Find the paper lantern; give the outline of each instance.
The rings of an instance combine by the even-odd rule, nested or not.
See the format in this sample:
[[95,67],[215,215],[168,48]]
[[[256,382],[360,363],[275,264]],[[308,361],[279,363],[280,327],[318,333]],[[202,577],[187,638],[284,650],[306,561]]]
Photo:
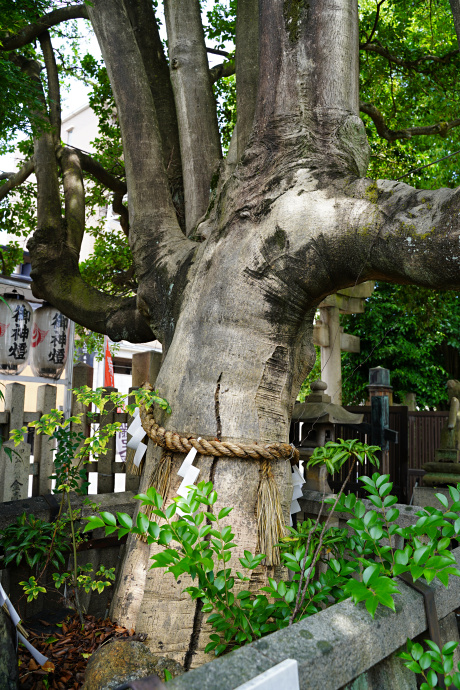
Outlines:
[[53,379],[59,379],[65,367],[69,346],[69,332],[70,320],[50,304],[44,302],[44,305],[38,308],[33,315],[32,347],[30,365],[35,376]]
[[0,372],[4,374],[19,374],[26,367],[28,359],[31,340],[32,324],[32,306],[14,290],[3,295],[3,301],[0,301]]

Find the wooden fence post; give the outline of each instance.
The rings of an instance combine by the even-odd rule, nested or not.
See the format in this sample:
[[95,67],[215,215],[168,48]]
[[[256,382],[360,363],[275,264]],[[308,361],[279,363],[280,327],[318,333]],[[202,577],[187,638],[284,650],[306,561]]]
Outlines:
[[[43,434],[37,434],[35,431],[34,452],[34,459],[38,466],[38,495],[42,495],[51,493],[51,481],[50,477],[54,472],[54,456],[55,440]],[[40,417],[48,413],[56,407],[57,386],[49,384],[45,384],[38,387],[37,396],[37,410]]]
[[[0,497],[2,502],[27,498],[30,467],[30,456],[31,448],[30,444],[23,442],[15,448],[13,443],[8,441],[3,445],[14,450],[11,461],[2,447],[0,454],[0,467],[2,472],[0,486]],[[5,386],[5,408],[9,413],[9,430],[22,428],[24,422],[24,407],[25,385],[17,383],[10,383]]]

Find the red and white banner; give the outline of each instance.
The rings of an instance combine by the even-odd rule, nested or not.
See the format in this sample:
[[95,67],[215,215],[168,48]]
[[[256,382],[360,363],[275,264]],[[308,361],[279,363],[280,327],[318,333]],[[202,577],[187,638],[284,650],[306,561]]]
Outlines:
[[104,387],[114,387],[114,377],[113,362],[112,357],[109,346],[109,340],[108,336],[104,336]]

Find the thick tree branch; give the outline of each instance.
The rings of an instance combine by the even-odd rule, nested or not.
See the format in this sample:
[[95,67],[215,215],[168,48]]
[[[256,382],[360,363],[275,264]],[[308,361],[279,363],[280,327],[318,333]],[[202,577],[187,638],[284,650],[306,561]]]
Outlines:
[[460,283],[460,189],[417,190],[404,183],[384,180],[378,180],[373,187],[374,201],[374,219],[376,208],[380,214],[379,222],[380,226],[379,231],[372,241],[367,264],[371,267],[372,277],[393,282],[414,284],[439,289],[459,289]]
[[59,77],[54,53],[49,33],[50,32],[46,31],[39,35],[39,39],[43,54],[46,68],[48,85],[49,115],[51,125],[53,129],[55,144],[58,145],[60,141],[61,131],[61,106]]
[[129,236],[129,214],[128,210],[123,203],[123,199],[128,190],[125,182],[117,178],[110,173],[96,160],[87,154],[75,148],[78,153],[80,160],[82,169],[93,176],[107,188],[114,192],[112,204],[113,211],[120,216],[120,224],[123,231],[128,238]]
[[65,147],[59,151],[58,160],[60,160],[62,172],[65,204],[66,234],[66,246],[79,257],[80,251],[85,229],[85,193],[82,172],[78,154],[74,149]]
[[96,160],[93,157],[79,149],[75,148],[80,159],[82,169],[93,176],[107,188],[116,193],[123,195],[125,195],[127,191],[126,183],[110,173]]
[[31,159],[25,163],[20,170],[14,173],[5,173],[0,176],[0,179],[7,179],[6,183],[0,185],[0,200],[6,197],[9,192],[24,182],[34,170],[34,163],[33,159]]
[[288,0],[284,3],[267,0],[260,0],[260,24],[259,28],[260,64],[254,132],[252,154],[267,157],[267,151],[282,148],[288,141],[292,151],[295,140],[298,148],[293,156],[310,158],[323,166],[344,170],[344,165],[353,174],[365,175],[369,157],[369,149],[363,124],[359,117],[359,73],[358,6],[356,0],[311,0],[307,3]]
[[146,72],[153,98],[159,126],[163,152],[163,160],[170,186],[173,202],[177,212],[178,219],[184,229],[185,214],[183,192],[182,168],[180,150],[179,132],[173,93],[168,66],[159,32],[154,10],[151,0],[129,0],[125,5]]
[[237,9],[236,32],[236,54],[235,58],[237,99],[237,117],[238,121],[237,134],[237,159],[241,159],[253,127],[256,102],[259,71],[259,0],[239,0]]
[[235,61],[233,60],[231,61],[227,61],[213,67],[209,70],[211,82],[214,84],[220,79],[226,77],[232,76],[235,72]]
[[219,49],[215,49],[207,46],[206,49],[207,53],[223,56],[228,58],[230,54],[228,51],[221,50]]
[[162,141],[152,92],[140,50],[124,4],[118,0],[97,0],[87,9],[103,55],[115,100],[122,136],[127,186],[129,218],[129,241],[139,285],[137,304],[159,338],[166,343],[174,331],[174,316],[171,310],[177,308],[181,298],[175,293],[184,285],[178,277],[187,271],[197,245],[185,237],[178,222],[170,191],[170,186],[164,163]]
[[360,111],[371,117],[376,127],[378,135],[390,142],[400,139],[409,139],[414,136],[427,135],[433,135],[437,134],[444,136],[452,129],[460,126],[460,118],[449,122],[441,122],[434,125],[427,126],[411,127],[398,130],[392,130],[386,125],[384,117],[380,111],[373,104],[360,102]]
[[155,266],[160,262],[163,268],[162,281],[169,283],[177,268],[179,260],[177,254],[188,253],[190,247],[179,226],[171,196],[163,158],[162,144],[152,92],[134,33],[123,4],[116,0],[98,0],[89,9],[89,15],[103,54],[115,99],[122,135],[127,184],[130,225],[130,243],[140,284],[145,276],[150,276]]
[[7,36],[1,39],[0,49],[4,51],[14,50],[23,46],[29,43],[38,37],[44,31],[64,21],[80,18],[88,19],[88,13],[86,5],[80,4],[63,7],[53,11],[42,17],[35,23],[29,25],[13,36]]
[[389,61],[400,66],[417,71],[421,64],[425,62],[432,62],[438,64],[446,64],[452,60],[459,53],[458,49],[449,52],[442,56],[430,55],[425,55],[415,60],[406,60],[394,55],[381,45],[374,43],[367,43],[363,44],[360,44],[359,49],[362,51],[375,53],[380,55]]
[[170,63],[170,71],[179,125],[180,145],[183,171],[186,218],[186,230],[189,235],[207,209],[212,177],[216,171],[221,157],[221,150],[215,101],[211,84],[203,29],[201,19],[199,0],[165,0],[165,13]]

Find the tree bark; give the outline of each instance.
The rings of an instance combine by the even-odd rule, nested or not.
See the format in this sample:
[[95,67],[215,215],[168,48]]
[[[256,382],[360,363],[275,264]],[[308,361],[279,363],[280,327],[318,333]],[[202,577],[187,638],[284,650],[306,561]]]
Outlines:
[[[187,232],[197,227],[196,241],[184,236],[174,206],[165,151],[175,149],[159,124],[162,102],[150,77],[148,53],[155,43],[152,36],[141,40],[135,35],[141,23],[141,1],[95,0],[87,8],[103,53],[115,98],[122,132],[129,204],[129,238],[140,288],[135,298],[121,301],[83,286],[77,269],[81,231],[83,186],[77,156],[62,151],[67,224],[62,219],[54,142],[49,129],[36,139],[34,162],[38,183],[38,229],[31,244],[35,290],[46,296],[67,315],[96,330],[132,340],[157,334],[163,344],[164,358],[155,386],[172,407],[172,415],[157,420],[170,430],[211,439],[261,443],[287,441],[293,402],[315,359],[312,337],[314,311],[325,296],[371,278],[443,288],[460,288],[459,233],[460,190],[420,191],[402,183],[365,179],[370,150],[358,112],[358,0],[259,0],[258,69],[253,45],[237,48],[238,106],[241,118],[226,162],[208,207],[211,178],[220,158],[215,111],[198,0],[166,0],[166,20],[184,180]],[[205,626],[201,608],[182,594],[185,578],[178,583],[158,570],[148,571],[148,548],[131,539],[114,599],[113,616],[147,634],[153,651],[174,655],[189,668],[204,660]],[[199,457],[195,462],[202,479],[212,480],[219,496],[217,507],[234,506],[231,520],[240,556],[242,549],[257,550],[256,496],[260,475],[259,461]],[[289,462],[277,461],[272,467],[281,495],[286,522],[292,493]],[[247,37],[253,26],[243,27],[245,12],[254,19],[256,1],[240,0],[239,36]],[[125,188],[81,156],[82,167],[90,168],[120,196]],[[140,490],[145,490],[160,452],[150,448]],[[176,472],[183,458],[174,456],[169,501],[180,483]],[[251,576],[254,589],[272,572],[262,567]]]
[[203,31],[198,0],[165,0],[165,15],[168,39],[171,81],[172,81],[179,125],[181,154],[183,170],[186,220],[186,230],[189,235],[207,209],[212,178],[216,174],[221,155],[220,141],[214,97],[212,90]]

